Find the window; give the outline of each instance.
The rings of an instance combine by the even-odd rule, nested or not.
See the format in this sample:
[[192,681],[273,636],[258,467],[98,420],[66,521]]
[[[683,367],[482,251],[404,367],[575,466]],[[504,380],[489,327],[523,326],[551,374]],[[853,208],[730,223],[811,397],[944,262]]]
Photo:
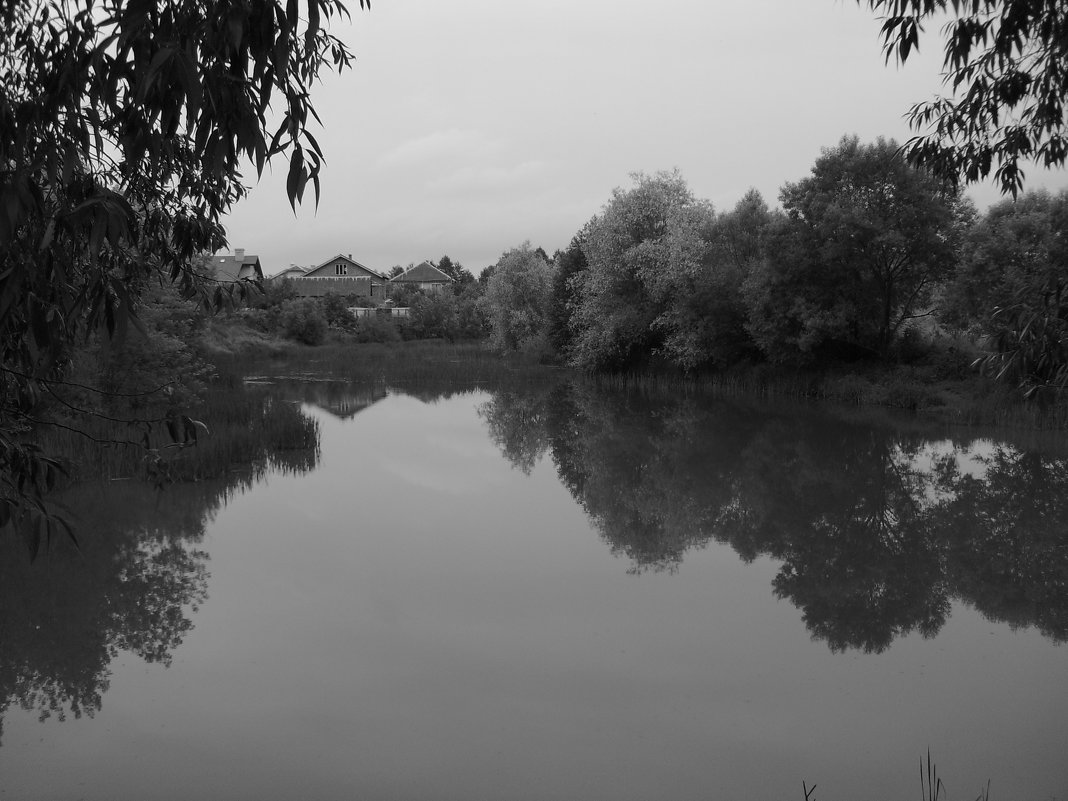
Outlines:
[[337,263],[335,266],[335,271],[337,275],[347,275],[347,265],[343,263]]

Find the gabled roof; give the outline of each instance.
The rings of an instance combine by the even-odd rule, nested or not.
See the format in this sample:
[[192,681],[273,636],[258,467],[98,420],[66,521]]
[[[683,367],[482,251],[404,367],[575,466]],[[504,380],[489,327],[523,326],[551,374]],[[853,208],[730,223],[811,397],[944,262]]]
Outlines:
[[440,270],[429,262],[425,261],[390,279],[393,282],[432,283],[443,283],[452,282],[456,280]]
[[[310,269],[305,272],[306,277],[315,276],[319,271],[323,271],[325,275],[337,276],[333,269],[337,263],[342,262],[355,267],[357,271],[361,271],[367,275],[378,279],[385,280],[385,276],[378,271],[368,267],[352,259],[351,255],[338,254],[333,257]],[[350,275],[359,274],[349,272]]]
[[255,255],[244,255],[243,251],[238,251],[236,255],[211,256],[211,262],[218,280],[223,281],[234,282],[245,279],[262,280],[263,275],[259,257]]
[[282,277],[294,277],[303,275],[311,268],[302,267],[298,265],[290,265],[289,267],[271,276],[269,280],[276,279]]

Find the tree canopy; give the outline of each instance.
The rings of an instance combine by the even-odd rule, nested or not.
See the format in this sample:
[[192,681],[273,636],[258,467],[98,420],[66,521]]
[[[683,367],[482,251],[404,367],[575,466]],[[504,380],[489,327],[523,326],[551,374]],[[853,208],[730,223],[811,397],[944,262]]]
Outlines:
[[[574,365],[588,369],[626,369],[656,348],[663,336],[651,327],[663,309],[662,299],[667,290],[660,286],[660,275],[667,264],[672,239],[691,240],[680,232],[701,226],[695,219],[711,220],[712,210],[708,204],[696,200],[682,175],[675,171],[648,175],[640,172],[632,175],[635,185],[627,190],[616,188],[601,213],[588,224],[582,247],[588,266],[573,279],[577,297],[571,317],[572,335],[571,361]],[[687,254],[701,246],[692,242]]]
[[934,286],[951,268],[955,257],[954,240],[957,215],[957,193],[925,171],[906,165],[892,139],[864,145],[855,137],[844,137],[837,147],[826,149],[813,167],[811,176],[783,187],[780,197],[786,214],[770,231],[766,262],[749,278],[750,329],[759,346],[773,359],[793,350],[809,351],[826,342],[885,354],[904,324],[923,310]]
[[489,325],[491,343],[497,350],[504,351],[517,350],[536,354],[545,348],[545,322],[549,307],[553,280],[553,269],[543,256],[543,251],[532,249],[528,241],[502,255],[494,271],[487,280],[484,294],[479,302]]
[[1015,196],[1023,186],[1024,174],[1019,161],[1035,160],[1047,167],[1063,165],[1068,154],[1068,136],[1065,99],[1068,94],[1068,7],[1060,0],[867,0],[871,10],[885,14],[882,31],[886,57],[904,63],[917,48],[926,24],[949,15],[944,27],[944,82],[953,94],[914,105],[909,113],[910,123],[919,134],[904,145],[910,160],[948,178],[973,183],[993,174],[1003,191]]

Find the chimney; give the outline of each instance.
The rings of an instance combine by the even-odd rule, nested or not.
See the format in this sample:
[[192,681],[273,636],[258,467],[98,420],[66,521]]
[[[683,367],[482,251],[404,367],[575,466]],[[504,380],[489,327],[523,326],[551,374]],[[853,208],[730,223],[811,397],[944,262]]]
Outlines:
[[348,256],[349,259],[352,260],[352,253],[349,253]]
[[235,261],[239,262],[239,263],[243,261],[245,251],[242,247],[241,249],[235,249],[234,254]]

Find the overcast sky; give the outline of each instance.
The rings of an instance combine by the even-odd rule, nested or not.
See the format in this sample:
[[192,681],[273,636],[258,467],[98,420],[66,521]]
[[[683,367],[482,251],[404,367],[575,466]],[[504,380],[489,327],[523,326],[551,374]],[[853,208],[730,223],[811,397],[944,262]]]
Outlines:
[[[775,207],[781,185],[806,176],[822,149],[855,132],[864,142],[883,136],[903,141],[910,135],[904,116],[910,106],[940,91],[941,42],[938,30],[931,30],[905,68],[883,62],[877,18],[851,0],[374,0],[369,13],[351,1],[353,22],[335,25],[333,32],[347,42],[357,57],[354,70],[326,77],[313,95],[324,129],[312,129],[327,155],[320,206],[309,200],[293,214],[284,193],[285,163],[278,163],[226,220],[230,245],[259,255],[267,276],[294,264],[316,265],[342,252],[379,271],[447,254],[476,274],[526,239],[550,253],[566,246],[574,233],[606,203],[614,186],[630,186],[630,172],[679,169],[696,195],[727,211],[753,186]],[[1068,186],[1068,175],[1028,168],[1027,188]],[[982,209],[1000,197],[990,185],[968,192]]]

